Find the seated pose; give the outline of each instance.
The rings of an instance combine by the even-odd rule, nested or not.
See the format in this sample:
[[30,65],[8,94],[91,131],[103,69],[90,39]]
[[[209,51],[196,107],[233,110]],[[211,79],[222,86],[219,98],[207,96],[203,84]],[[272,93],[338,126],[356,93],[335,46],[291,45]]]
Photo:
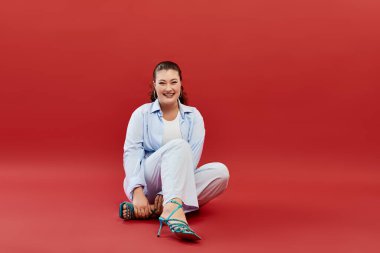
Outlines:
[[158,63],[153,72],[153,83],[151,95],[151,103],[144,104],[137,108],[132,114],[128,124],[124,148],[123,163],[126,176],[124,180],[124,188],[126,195],[131,202],[121,202],[119,209],[119,216],[126,220],[158,217],[160,224],[157,236],[159,236],[163,224],[168,225],[170,230],[178,237],[182,239],[195,240],[202,239],[190,227],[186,219],[186,213],[197,210],[201,206],[222,193],[227,188],[229,177],[229,172],[226,166],[219,162],[207,163],[197,168],[201,155],[205,137],[205,131],[203,117],[196,108],[186,105],[186,97],[183,91],[181,70],[176,63],[168,61]]

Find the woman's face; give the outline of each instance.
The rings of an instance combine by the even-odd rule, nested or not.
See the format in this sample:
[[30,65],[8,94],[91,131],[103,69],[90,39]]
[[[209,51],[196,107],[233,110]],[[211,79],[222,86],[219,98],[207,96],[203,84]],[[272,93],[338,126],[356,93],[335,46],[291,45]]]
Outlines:
[[176,70],[168,69],[170,70],[161,70],[156,72],[156,80],[153,82],[160,104],[167,105],[173,105],[171,104],[177,103],[177,99],[179,98],[181,89],[181,83],[180,79],[179,74]]

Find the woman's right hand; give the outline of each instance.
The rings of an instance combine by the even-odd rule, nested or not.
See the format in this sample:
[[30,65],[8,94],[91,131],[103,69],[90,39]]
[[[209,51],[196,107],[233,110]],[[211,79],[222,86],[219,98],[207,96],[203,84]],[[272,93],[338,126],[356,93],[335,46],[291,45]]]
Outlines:
[[150,208],[149,202],[144,193],[142,187],[138,187],[134,189],[133,194],[133,201],[132,201],[134,208],[134,213],[136,218],[141,219],[146,219],[150,216],[152,212]]

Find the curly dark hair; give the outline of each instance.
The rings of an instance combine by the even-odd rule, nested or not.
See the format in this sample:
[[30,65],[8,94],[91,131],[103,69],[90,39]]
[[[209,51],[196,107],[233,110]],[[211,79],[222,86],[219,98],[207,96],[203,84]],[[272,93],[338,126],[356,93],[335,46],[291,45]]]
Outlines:
[[[169,70],[169,69],[177,71],[179,75],[180,79],[181,82],[182,80],[182,73],[180,67],[175,63],[171,61],[163,61],[159,63],[158,63],[154,69],[153,74],[153,80],[157,79],[156,78],[156,73],[161,70]],[[182,95],[180,95],[179,99],[181,103],[187,105],[188,99],[187,100],[187,95],[184,91],[184,89],[182,85],[181,86],[181,91]],[[150,98],[153,103],[156,99],[156,98],[154,95],[154,88],[152,88],[152,89],[150,92]]]

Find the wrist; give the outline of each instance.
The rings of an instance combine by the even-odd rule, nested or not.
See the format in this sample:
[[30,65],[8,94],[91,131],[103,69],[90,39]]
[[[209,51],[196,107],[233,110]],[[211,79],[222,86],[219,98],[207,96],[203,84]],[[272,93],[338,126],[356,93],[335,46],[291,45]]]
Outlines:
[[140,186],[138,187],[136,187],[133,191],[133,195],[138,195],[145,194],[143,192],[143,188]]

